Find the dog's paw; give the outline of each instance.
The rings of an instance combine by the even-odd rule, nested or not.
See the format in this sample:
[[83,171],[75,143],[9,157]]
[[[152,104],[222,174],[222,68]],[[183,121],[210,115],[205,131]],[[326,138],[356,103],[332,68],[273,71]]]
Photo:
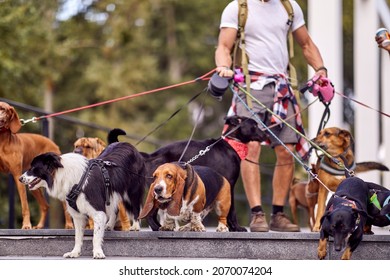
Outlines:
[[326,248],[325,250],[318,249],[317,254],[318,252],[318,258],[321,260],[325,259],[325,258],[327,254]]
[[74,229],[74,227],[73,223],[71,223],[67,224],[69,223],[65,224],[65,227],[63,228],[68,229]]
[[221,223],[220,223],[216,229],[216,232],[229,232],[229,230],[227,226]]
[[204,226],[202,225],[195,225],[191,227],[191,231],[198,232],[205,232],[206,230]]
[[25,230],[29,230],[33,228],[32,227],[31,223],[29,224],[23,224],[21,229]]
[[81,254],[81,252],[73,251],[69,252],[68,252],[63,255],[64,258],[78,258]]
[[132,231],[140,231],[140,225],[138,221],[137,221],[135,222],[134,222],[132,226],[131,226],[129,230]]
[[320,228],[315,226],[314,226],[312,230],[312,232],[320,232]]
[[174,231],[174,227],[168,226],[161,226],[159,229],[159,231]]
[[105,255],[102,250],[97,250],[97,251],[93,253],[93,258],[96,259],[105,259]]

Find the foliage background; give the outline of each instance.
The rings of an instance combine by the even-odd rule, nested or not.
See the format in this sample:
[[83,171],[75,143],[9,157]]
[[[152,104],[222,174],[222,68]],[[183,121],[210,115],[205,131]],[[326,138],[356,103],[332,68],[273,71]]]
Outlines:
[[[15,101],[58,112],[195,79],[214,68],[214,55],[221,12],[230,0],[218,1],[199,0],[195,1],[163,0],[80,0],[77,12],[69,17],[64,16],[64,8],[70,1],[34,0],[29,1],[17,0],[0,2],[0,96]],[[139,139],[125,140],[134,143],[165,120],[192,97],[206,87],[207,83],[203,81],[150,95],[126,100],[72,113],[72,117],[111,128],[120,127]],[[160,144],[190,137],[203,97],[188,105],[162,128],[151,135],[150,139]],[[206,108],[193,137],[199,139],[219,136],[223,125],[223,119],[229,106],[231,94],[227,93],[221,103],[208,95],[204,100]],[[65,153],[72,151],[74,141],[81,136],[106,138],[106,132],[51,119],[54,123],[53,138]],[[345,83],[348,88],[353,86],[353,67],[352,63],[353,49],[353,0],[343,1],[344,11],[344,54]],[[263,200],[267,210],[270,206],[271,196],[271,177],[274,161],[273,153],[265,148],[260,161],[263,175]],[[0,187],[0,228],[8,228],[8,202],[7,177],[1,174]],[[248,225],[248,208],[240,181],[236,188],[240,224]],[[307,66],[297,46],[294,62],[298,72],[299,84],[303,84],[307,76]],[[51,215],[50,227],[61,227],[62,217],[58,211]],[[40,124],[30,123],[22,128],[23,132],[40,132]],[[136,147],[145,152],[152,152],[157,146],[144,142]],[[20,117],[26,119],[36,115],[27,111],[19,110]],[[33,224],[38,213],[31,196]],[[307,0],[298,0],[306,15]],[[53,99],[52,106],[44,103],[50,95]],[[20,227],[21,218],[17,217],[16,228]],[[20,204],[17,196],[16,205]]]

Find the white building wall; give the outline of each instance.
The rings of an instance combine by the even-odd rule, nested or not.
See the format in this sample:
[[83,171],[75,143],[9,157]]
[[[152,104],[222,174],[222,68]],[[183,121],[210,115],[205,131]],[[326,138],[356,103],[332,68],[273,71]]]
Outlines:
[[[379,21],[376,6],[376,0],[354,0],[354,60],[355,98],[359,101],[373,108],[379,109],[379,54],[377,45],[374,39],[375,32],[378,28]],[[355,108],[355,154],[357,162],[366,161],[380,161],[379,150],[379,119],[380,115],[376,112],[356,103]],[[370,172],[359,174],[359,177],[365,180],[380,183],[380,173],[377,171],[370,171]]]
[[[308,0],[308,29],[311,37],[319,49],[324,61],[324,65],[328,68],[328,76],[333,83],[337,92],[343,92],[343,72],[342,49],[343,40],[342,37],[342,1],[338,0]],[[311,139],[316,136],[325,106],[319,101],[309,107],[309,115],[308,134]],[[335,126],[344,127],[343,121],[342,106],[343,99],[336,94],[330,105],[331,115],[327,127]],[[313,69],[309,66],[309,75],[308,79],[312,77],[314,73]],[[309,104],[316,98],[309,94]]]

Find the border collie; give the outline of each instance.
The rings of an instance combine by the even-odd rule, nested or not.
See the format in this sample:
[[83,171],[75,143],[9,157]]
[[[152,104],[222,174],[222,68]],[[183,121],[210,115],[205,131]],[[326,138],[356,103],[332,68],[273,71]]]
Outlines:
[[19,180],[31,190],[45,187],[51,196],[66,202],[68,210],[74,221],[75,229],[75,245],[72,251],[64,254],[64,258],[76,258],[80,256],[87,217],[91,217],[94,222],[93,247],[93,257],[97,259],[105,258],[102,248],[105,229],[110,230],[114,228],[118,202],[122,200],[128,213],[133,219],[132,230],[140,230],[138,219],[145,189],[145,167],[143,158],[137,150],[129,143],[120,142],[111,144],[95,159],[90,160],[79,154],[71,153],[60,155],[53,153],[46,153],[35,157],[31,164],[31,168],[22,175]]

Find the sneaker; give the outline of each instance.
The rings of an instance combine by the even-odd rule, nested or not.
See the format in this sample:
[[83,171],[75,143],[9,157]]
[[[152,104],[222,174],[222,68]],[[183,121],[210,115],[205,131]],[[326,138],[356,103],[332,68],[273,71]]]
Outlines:
[[268,232],[269,230],[269,226],[268,226],[264,212],[260,211],[261,212],[253,213],[251,214],[250,231],[253,232]]
[[270,228],[272,231],[289,232],[299,232],[300,230],[299,226],[292,223],[290,221],[283,212],[278,212],[277,214],[273,214],[271,215]]

